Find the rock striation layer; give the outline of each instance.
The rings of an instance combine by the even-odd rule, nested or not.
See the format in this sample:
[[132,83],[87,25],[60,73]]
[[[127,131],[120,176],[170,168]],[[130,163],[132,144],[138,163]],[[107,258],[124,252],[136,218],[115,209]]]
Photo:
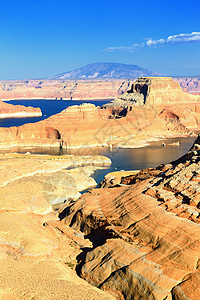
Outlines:
[[63,210],[61,223],[85,234],[93,243],[93,248],[85,250],[78,258],[78,264],[77,271],[80,276],[95,286],[108,291],[118,299],[175,299],[179,300],[186,299],[195,300],[200,298],[199,279],[200,243],[199,239],[200,231],[199,219],[200,215],[200,192],[200,135],[192,148],[185,156],[167,165],[161,165],[154,169],[147,169],[135,174],[122,178],[121,182],[125,186],[92,190],[81,196],[73,205],[67,207]]
[[[146,145],[148,141],[157,138],[166,136],[167,137],[188,134],[189,130],[182,124],[179,118],[165,118],[166,114],[162,113],[153,108],[136,107],[124,117],[116,117],[110,109],[102,109],[91,104],[84,104],[82,105],[69,107],[60,113],[42,121],[32,124],[26,124],[20,127],[0,128],[0,149],[15,147],[44,147],[71,148],[103,147],[107,147],[111,149],[116,146],[125,147],[133,146],[134,147]],[[189,125],[196,125],[196,118],[190,121]]]

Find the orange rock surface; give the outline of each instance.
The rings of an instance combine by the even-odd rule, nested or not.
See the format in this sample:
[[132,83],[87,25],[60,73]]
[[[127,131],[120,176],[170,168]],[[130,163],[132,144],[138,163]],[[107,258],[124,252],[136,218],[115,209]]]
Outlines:
[[199,222],[200,210],[199,206],[200,200],[200,138],[199,136],[194,145],[186,155],[168,165],[162,165],[155,169],[148,169],[134,175],[130,175],[128,181],[124,178],[121,182],[129,184],[125,186],[92,190],[83,195],[71,206],[63,209],[61,223],[85,234],[93,243],[93,248],[85,250],[78,260],[79,264],[78,271],[80,276],[95,286],[108,291],[118,299],[175,299],[179,300],[186,299],[196,300],[200,298],[199,280],[200,276],[199,270],[200,248],[200,226]]
[[139,146],[147,143],[147,141],[158,136],[171,136],[179,134],[186,134],[187,132],[179,120],[175,125],[171,120],[166,120],[158,117],[159,113],[153,109],[146,109],[142,107],[137,107],[133,110],[124,118],[113,118],[109,109],[101,109],[91,104],[86,104],[79,106],[73,106],[68,108],[60,113],[40,122],[32,124],[26,124],[20,127],[0,128],[0,148],[23,146],[37,147],[35,146],[50,147],[75,148],[80,147],[103,146],[109,147],[114,146],[118,146],[125,147],[131,145]]

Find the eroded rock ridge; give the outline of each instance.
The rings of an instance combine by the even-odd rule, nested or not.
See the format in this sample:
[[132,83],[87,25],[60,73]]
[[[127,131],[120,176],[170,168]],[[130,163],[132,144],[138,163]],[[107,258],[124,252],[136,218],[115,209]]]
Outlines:
[[200,298],[199,280],[200,276],[199,268],[200,250],[200,227],[199,223],[200,211],[199,205],[200,201],[200,179],[199,175],[200,169],[200,137],[198,137],[190,151],[181,158],[167,165],[161,165],[154,169],[148,169],[121,179],[122,186],[91,190],[79,198],[77,202],[63,210],[62,223],[84,233],[93,243],[93,249],[86,249],[79,257],[77,271],[80,276],[95,286],[108,291],[118,299],[176,299],[180,300],[187,299],[195,300]]

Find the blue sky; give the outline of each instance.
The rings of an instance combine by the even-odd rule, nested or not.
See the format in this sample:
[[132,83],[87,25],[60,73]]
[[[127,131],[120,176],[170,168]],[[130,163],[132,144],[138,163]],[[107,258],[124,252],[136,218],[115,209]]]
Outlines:
[[1,1],[0,34],[1,43],[0,50],[0,79],[18,79],[46,77],[74,69],[95,62],[117,62],[137,65],[168,75],[200,75],[200,0],[182,1],[177,0],[171,1],[140,1],[128,0],[120,1],[116,0],[76,1],[61,0],[53,1],[40,0],[30,1],[11,1]]

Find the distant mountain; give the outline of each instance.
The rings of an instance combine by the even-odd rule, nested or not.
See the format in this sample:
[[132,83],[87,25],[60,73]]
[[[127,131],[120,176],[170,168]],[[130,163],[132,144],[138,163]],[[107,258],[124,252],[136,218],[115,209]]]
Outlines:
[[147,76],[161,76],[162,74],[146,69],[144,69],[136,65],[130,65],[118,63],[93,63],[77,69],[72,71],[65,72],[54,76],[48,79],[129,79]]

